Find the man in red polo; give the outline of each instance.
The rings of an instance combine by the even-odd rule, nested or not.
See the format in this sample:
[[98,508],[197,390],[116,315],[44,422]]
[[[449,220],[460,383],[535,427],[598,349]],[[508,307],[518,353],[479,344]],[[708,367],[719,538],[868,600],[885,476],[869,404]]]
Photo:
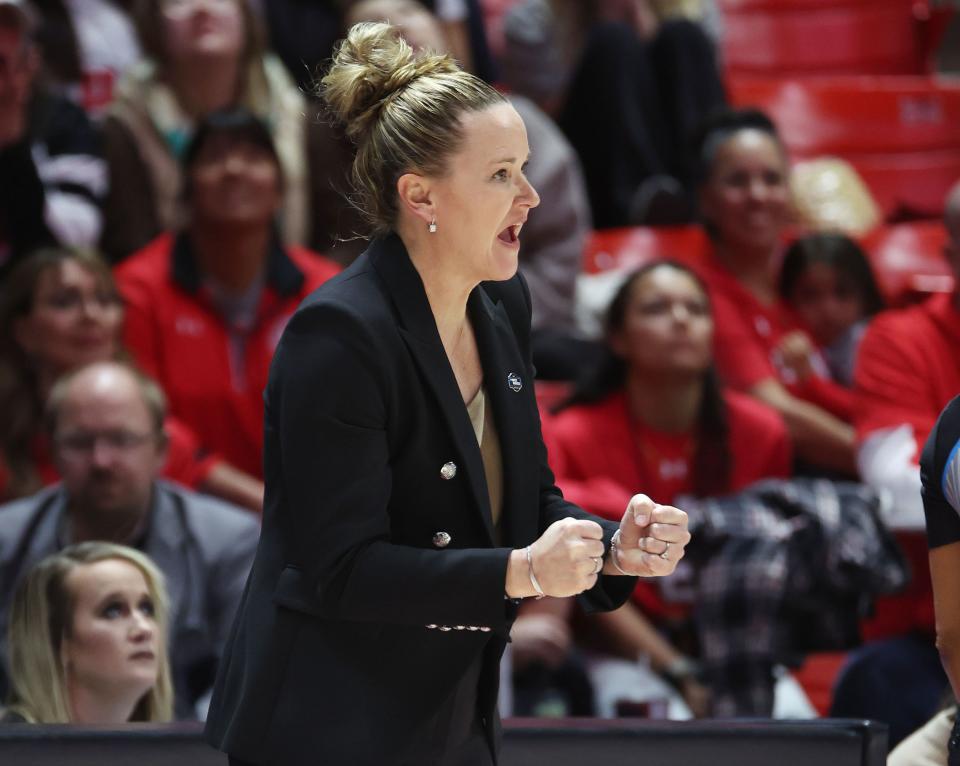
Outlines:
[[261,477],[263,393],[273,352],[285,325],[302,299],[340,268],[303,248],[282,245],[273,221],[281,202],[282,170],[267,128],[248,112],[234,111],[213,114],[201,123],[184,157],[188,223],[181,232],[164,234],[116,268],[117,281],[126,304],[125,339],[139,364],[164,387],[173,414],[192,428],[204,446],[224,456],[235,469],[254,477]]

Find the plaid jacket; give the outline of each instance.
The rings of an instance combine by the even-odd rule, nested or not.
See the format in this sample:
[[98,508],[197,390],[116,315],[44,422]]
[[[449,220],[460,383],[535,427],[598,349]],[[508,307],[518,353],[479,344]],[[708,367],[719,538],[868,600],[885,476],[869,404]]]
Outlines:
[[897,545],[880,520],[878,495],[864,485],[819,479],[765,480],[736,495],[710,500],[688,500],[683,506],[689,514],[693,541],[688,550],[698,572],[696,621],[706,679],[714,691],[714,713],[719,716],[770,716],[773,708],[774,665],[794,663],[804,652],[847,648],[859,642],[858,622],[870,607],[873,596],[902,588],[909,579],[907,565]]

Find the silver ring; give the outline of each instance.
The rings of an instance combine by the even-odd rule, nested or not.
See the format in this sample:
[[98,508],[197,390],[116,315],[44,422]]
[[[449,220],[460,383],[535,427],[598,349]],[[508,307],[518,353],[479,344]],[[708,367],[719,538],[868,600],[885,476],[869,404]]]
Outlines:
[[603,557],[594,557],[594,561],[596,562],[596,568],[593,573],[598,575],[602,571],[603,567]]
[[659,553],[660,558],[665,560],[669,560],[669,555],[668,557],[669,551],[670,543],[665,540],[665,549],[660,555]]

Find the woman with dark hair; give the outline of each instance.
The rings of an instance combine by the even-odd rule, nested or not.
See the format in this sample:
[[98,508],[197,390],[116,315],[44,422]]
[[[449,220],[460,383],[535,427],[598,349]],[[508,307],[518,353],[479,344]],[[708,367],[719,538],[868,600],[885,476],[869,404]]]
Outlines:
[[780,272],[780,295],[790,305],[807,328],[822,351],[833,379],[847,387],[852,386],[856,353],[870,318],[883,309],[885,305],[866,255],[858,244],[846,235],[835,233],[816,233],[797,239],[787,250]]
[[[49,248],[37,251],[17,265],[6,282],[0,306],[0,501],[24,496],[59,480],[42,420],[47,395],[59,377],[90,363],[127,358],[121,339],[124,311],[109,266],[95,253],[58,248]],[[258,511],[262,500],[262,483],[228,465],[219,455],[204,450],[191,430],[174,418],[167,418],[163,428],[168,440],[164,477]]]
[[191,427],[205,448],[218,452],[243,472],[259,479],[262,475],[263,397],[270,361],[284,326],[303,297],[340,269],[335,264],[306,249],[282,244],[274,221],[283,195],[283,167],[266,125],[244,109],[216,112],[200,123],[184,154],[184,198],[189,216],[184,228],[162,235],[116,268],[117,282],[126,305],[124,338],[136,361],[165,388],[171,413]]
[[714,356],[721,379],[727,385],[748,394],[778,411],[788,427],[798,459],[818,470],[855,476],[854,433],[849,423],[853,403],[849,391],[830,380],[826,365],[798,318],[778,294],[777,269],[792,212],[788,183],[789,163],[785,149],[771,120],[761,112],[749,109],[718,112],[702,129],[697,150],[701,218],[714,248],[702,271],[709,288],[716,321]]
[[[691,269],[674,261],[656,261],[631,274],[616,293],[606,315],[606,348],[602,363],[579,383],[570,398],[562,404],[547,430],[550,461],[565,497],[600,516],[616,518],[632,487],[641,485],[664,502],[674,503],[683,495],[710,497],[735,492],[762,478],[789,476],[792,451],[784,424],[776,413],[737,391],[721,390],[713,370],[711,344],[715,324],[705,286]],[[704,715],[707,709],[702,688],[691,675],[692,667],[681,652],[647,625],[644,614],[669,634],[674,634],[687,652],[695,650],[681,635],[689,636],[690,601],[669,601],[658,586],[641,580],[633,594],[643,613],[632,607],[596,617],[600,626],[611,636],[617,651],[635,660],[638,654],[649,656],[653,667],[675,681],[694,713]],[[680,565],[677,578],[682,582],[685,565]]]

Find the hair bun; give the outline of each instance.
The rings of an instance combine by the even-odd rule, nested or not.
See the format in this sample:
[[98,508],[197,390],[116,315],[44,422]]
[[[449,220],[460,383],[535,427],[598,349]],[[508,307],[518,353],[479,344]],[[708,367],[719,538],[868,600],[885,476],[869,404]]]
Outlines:
[[346,38],[337,45],[330,68],[320,84],[320,94],[338,120],[345,125],[347,135],[355,142],[359,142],[379,116],[380,109],[389,98],[420,77],[458,70],[456,62],[445,54],[418,54],[402,37],[396,27],[383,23],[359,23],[350,29]]

